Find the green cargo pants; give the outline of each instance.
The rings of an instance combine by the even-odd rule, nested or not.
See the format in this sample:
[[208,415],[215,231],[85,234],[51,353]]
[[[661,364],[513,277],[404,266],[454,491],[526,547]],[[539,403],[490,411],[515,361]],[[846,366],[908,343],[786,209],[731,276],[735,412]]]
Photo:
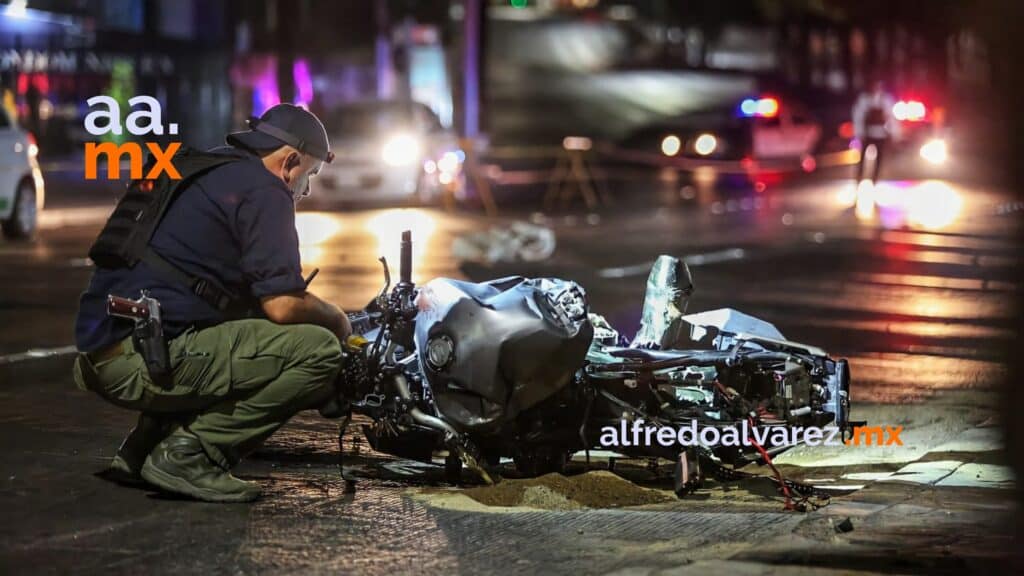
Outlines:
[[187,428],[199,438],[208,456],[223,468],[229,469],[258,446],[297,412],[320,406],[330,397],[341,362],[340,342],[329,330],[313,325],[280,325],[261,318],[228,322],[204,329],[187,331],[170,341],[169,349],[173,370],[173,386],[164,389],[151,380],[141,355],[135,351],[130,337],[123,342],[121,355],[95,364],[85,354],[80,354],[74,365],[75,380],[79,387],[93,391],[120,407],[150,413],[173,415],[184,420]]

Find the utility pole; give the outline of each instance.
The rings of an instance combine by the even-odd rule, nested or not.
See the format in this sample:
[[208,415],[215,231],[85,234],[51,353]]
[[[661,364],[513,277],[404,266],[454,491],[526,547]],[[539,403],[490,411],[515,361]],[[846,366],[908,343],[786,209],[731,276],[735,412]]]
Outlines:
[[483,18],[481,0],[463,0],[464,13],[463,18],[463,137],[471,139],[479,135],[480,100],[481,42]]
[[375,17],[376,25],[375,58],[377,97],[382,100],[390,99],[393,95],[394,89],[394,70],[391,49],[391,30],[389,18],[388,0],[375,0]]
[[294,38],[293,17],[289,9],[294,10],[294,4],[280,0],[271,0],[271,5],[267,8],[274,11],[274,17],[273,21],[276,26],[277,50],[277,79],[279,98],[282,103],[293,103],[295,99],[294,66],[295,55],[294,50]]

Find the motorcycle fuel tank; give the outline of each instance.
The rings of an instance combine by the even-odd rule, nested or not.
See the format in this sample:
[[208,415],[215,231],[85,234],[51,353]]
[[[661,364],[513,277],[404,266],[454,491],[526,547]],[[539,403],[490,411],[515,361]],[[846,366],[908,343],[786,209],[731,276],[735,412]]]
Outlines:
[[464,431],[495,432],[522,412],[550,397],[568,384],[583,362],[593,336],[593,329],[588,320],[585,292],[576,283],[555,279],[529,279],[510,277],[479,284],[449,279],[436,279],[421,287],[417,300],[418,314],[416,319],[415,340],[422,371],[430,387],[437,409],[446,420]]

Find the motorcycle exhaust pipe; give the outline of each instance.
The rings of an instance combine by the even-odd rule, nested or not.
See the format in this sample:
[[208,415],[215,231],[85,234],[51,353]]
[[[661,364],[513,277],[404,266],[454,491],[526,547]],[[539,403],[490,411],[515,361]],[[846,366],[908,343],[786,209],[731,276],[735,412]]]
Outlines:
[[464,464],[479,475],[489,485],[493,485],[494,481],[486,470],[482,467],[474,456],[467,451],[463,445],[462,435],[449,424],[441,419],[425,413],[416,406],[405,377],[399,374],[392,378],[400,398],[411,406],[408,413],[416,424],[439,431],[444,434],[445,443],[450,449],[455,450]]
[[406,379],[403,375],[395,375],[393,379],[395,386],[400,398],[413,406],[408,411],[414,422],[418,424],[444,433],[446,443],[453,438],[459,437],[459,433],[449,424],[439,418],[425,413],[413,404],[414,400],[408,387],[408,383]]

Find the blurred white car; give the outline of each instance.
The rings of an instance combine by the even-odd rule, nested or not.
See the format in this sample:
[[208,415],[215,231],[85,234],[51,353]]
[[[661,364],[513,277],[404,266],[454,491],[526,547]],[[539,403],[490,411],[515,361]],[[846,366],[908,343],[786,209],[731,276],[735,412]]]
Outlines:
[[436,115],[422,103],[404,101],[368,101],[345,106],[325,115],[325,122],[335,159],[331,164],[325,164],[314,182],[314,199],[321,202],[360,203],[429,202],[438,198],[441,192],[447,190],[460,196],[464,181],[462,167],[465,156],[454,133],[441,125]]
[[44,205],[44,189],[42,176],[37,160],[38,148],[34,137],[29,133],[20,129],[3,108],[0,108],[0,222],[4,236],[11,238],[27,238],[32,236],[36,230],[38,213]]

